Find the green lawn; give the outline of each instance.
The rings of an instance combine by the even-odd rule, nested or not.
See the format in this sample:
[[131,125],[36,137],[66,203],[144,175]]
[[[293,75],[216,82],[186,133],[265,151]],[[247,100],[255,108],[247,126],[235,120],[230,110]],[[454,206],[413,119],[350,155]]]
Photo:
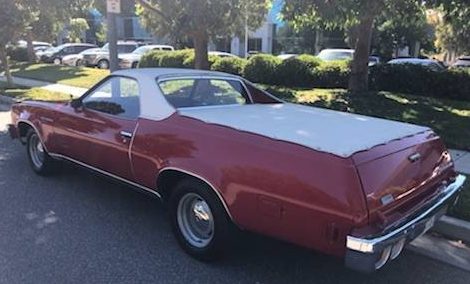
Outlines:
[[428,126],[435,130],[444,140],[448,147],[465,150],[470,150],[470,102],[459,101],[440,99],[409,95],[384,92],[374,92],[362,95],[353,95],[342,89],[316,89],[310,90],[279,88],[280,87],[269,87],[263,86],[269,91],[287,101],[348,112],[372,116]]
[[11,71],[13,76],[39,80],[56,83],[59,83],[72,86],[87,88],[91,87],[109,74],[109,70],[104,70],[93,68],[71,67],[48,64],[36,64],[32,65],[28,64],[18,64],[13,66]]
[[37,88],[25,88],[16,86],[12,88],[6,88],[6,84],[0,81],[0,94],[6,96],[22,100],[45,100],[56,101],[69,100],[70,96],[64,93],[52,92],[43,89]]

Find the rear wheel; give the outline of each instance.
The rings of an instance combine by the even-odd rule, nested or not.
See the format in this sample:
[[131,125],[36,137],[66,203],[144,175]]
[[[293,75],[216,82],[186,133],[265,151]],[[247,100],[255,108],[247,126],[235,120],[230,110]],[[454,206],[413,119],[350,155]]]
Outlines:
[[53,169],[54,161],[48,154],[45,149],[37,133],[32,129],[30,129],[27,134],[27,152],[30,163],[32,168],[37,174],[42,175],[46,175],[51,173]]
[[106,60],[100,60],[97,65],[99,69],[109,69],[109,62]]
[[177,185],[169,200],[169,211],[170,219],[173,231],[181,247],[189,254],[197,259],[206,261],[216,259],[227,248],[227,244],[229,240],[229,228],[231,224],[223,206],[217,197],[208,186],[203,183],[189,179],[183,181]]
[[54,64],[56,65],[60,65],[62,62],[60,58],[55,58],[53,61]]

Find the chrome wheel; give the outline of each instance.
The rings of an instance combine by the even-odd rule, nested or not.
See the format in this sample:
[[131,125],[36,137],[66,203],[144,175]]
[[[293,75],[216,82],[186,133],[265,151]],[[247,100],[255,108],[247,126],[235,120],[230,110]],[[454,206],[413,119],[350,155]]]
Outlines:
[[108,61],[104,60],[102,60],[98,62],[98,68],[101,69],[109,69],[109,65]]
[[61,63],[61,59],[57,58],[56,57],[53,61],[54,64],[56,65],[60,65]]
[[177,221],[179,229],[181,233],[188,243],[197,248],[204,248],[212,241],[214,234],[214,219],[210,208],[206,201],[199,195],[195,193],[186,193],[179,201],[177,209]]
[[29,145],[28,143],[29,152],[33,165],[38,169],[42,168],[44,164],[45,158],[45,153],[44,148],[37,134],[33,134],[30,138]]

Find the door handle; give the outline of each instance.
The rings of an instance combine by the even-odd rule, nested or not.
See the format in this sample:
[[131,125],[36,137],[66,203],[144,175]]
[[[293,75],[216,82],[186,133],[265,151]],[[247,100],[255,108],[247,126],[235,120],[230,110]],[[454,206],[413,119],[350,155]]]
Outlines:
[[125,131],[121,131],[120,134],[122,137],[127,138],[129,139],[133,137],[133,134],[130,132]]

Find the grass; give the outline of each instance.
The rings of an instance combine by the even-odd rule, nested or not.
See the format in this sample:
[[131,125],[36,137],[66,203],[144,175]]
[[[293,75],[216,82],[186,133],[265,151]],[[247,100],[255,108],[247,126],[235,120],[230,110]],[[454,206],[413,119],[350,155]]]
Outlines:
[[353,95],[342,89],[313,89],[305,90],[263,86],[274,94],[288,101],[298,103],[365,115],[406,122],[430,127],[436,131],[443,139],[448,147],[465,150],[470,150],[470,102],[441,99],[385,92],[373,92],[361,95]]
[[16,86],[11,88],[6,88],[6,84],[0,81],[0,94],[6,96],[21,100],[37,100],[54,101],[58,101],[69,100],[70,96],[64,93],[53,92],[49,91],[39,88],[25,88]]
[[461,194],[458,202],[455,207],[454,207],[449,211],[449,215],[453,216],[454,217],[468,221],[470,221],[470,176],[467,176],[467,180],[465,184]]
[[90,88],[109,74],[109,71],[100,69],[80,67],[81,68],[47,64],[34,64],[32,65],[23,63],[25,64],[18,64],[12,67],[12,75],[19,77],[33,79],[55,83],[58,83],[72,86],[86,88]]

